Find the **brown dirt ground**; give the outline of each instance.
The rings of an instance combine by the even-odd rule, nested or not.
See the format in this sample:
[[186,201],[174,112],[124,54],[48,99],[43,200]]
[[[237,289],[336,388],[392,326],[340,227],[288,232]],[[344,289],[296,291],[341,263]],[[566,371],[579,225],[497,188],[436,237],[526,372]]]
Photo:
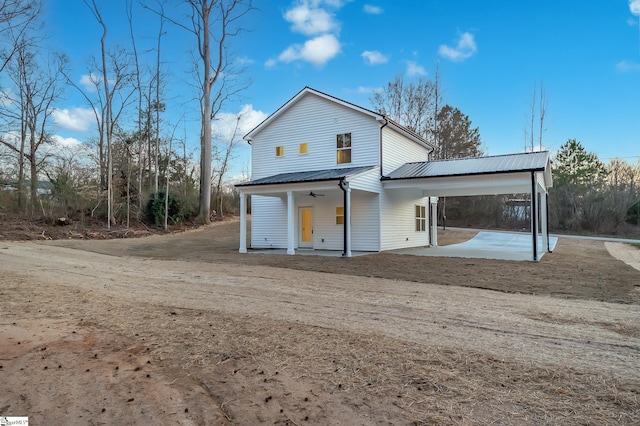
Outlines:
[[[86,231],[64,227],[60,234],[70,240],[9,242],[12,231],[0,229],[0,402],[0,416],[28,416],[34,424],[256,424],[462,424],[639,424],[640,416],[640,272],[612,257],[602,242],[560,239],[556,250],[537,263],[407,256],[383,253],[347,259],[327,257],[237,253],[239,222],[230,221],[191,231],[133,239],[98,240]],[[449,231],[438,233],[441,245],[468,239],[473,232]],[[52,237],[38,229],[20,230],[33,239]],[[132,236],[125,231],[111,236]]]

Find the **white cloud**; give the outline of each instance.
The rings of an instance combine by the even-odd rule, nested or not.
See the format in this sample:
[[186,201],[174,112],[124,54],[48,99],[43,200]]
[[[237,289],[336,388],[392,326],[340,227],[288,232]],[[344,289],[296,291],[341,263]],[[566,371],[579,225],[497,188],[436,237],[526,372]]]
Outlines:
[[633,15],[638,16],[640,17],[640,0],[629,0],[629,7],[630,11]]
[[66,138],[59,135],[53,135],[52,138],[55,144],[61,147],[66,147],[73,148],[78,147],[82,145],[81,141],[75,138],[69,137],[71,138]]
[[96,92],[96,85],[100,84],[103,80],[101,76],[91,73],[82,75],[80,81],[80,85],[82,85],[86,91],[91,92]]
[[380,7],[368,4],[365,4],[363,8],[364,12],[368,14],[378,15],[383,13],[383,9]]
[[243,105],[238,113],[221,113],[216,116],[216,119],[213,123],[213,131],[216,138],[224,142],[228,142],[236,130],[236,139],[239,140],[246,134],[267,118],[268,115],[262,111],[254,110],[251,104]]
[[94,110],[87,108],[73,108],[71,109],[55,109],[52,111],[52,115],[56,124],[61,127],[69,130],[78,131],[88,131],[95,122]]
[[[334,34],[326,34],[306,41],[303,45],[295,44],[290,46],[281,53],[278,57],[279,61],[288,63],[293,61],[300,60],[309,62],[317,66],[321,66],[334,57],[340,52],[340,43]],[[274,60],[268,60],[266,66],[271,66],[275,65]]]
[[6,107],[11,105],[16,97],[14,92],[12,88],[8,88],[4,89],[0,89],[0,106]]
[[638,23],[634,18],[630,17],[626,20],[626,21],[629,26],[632,27],[634,27],[639,24]]
[[334,57],[340,52],[341,46],[338,37],[340,29],[340,25],[335,16],[335,12],[352,0],[295,0],[291,7],[284,12],[284,19],[292,24],[291,28],[292,32],[299,33],[311,37],[301,44],[293,44],[280,53],[277,58],[271,58],[265,62],[265,67],[272,68],[279,62],[288,63],[299,60],[309,62],[317,66],[321,66]]
[[460,37],[455,47],[443,45],[439,47],[438,53],[442,56],[455,62],[462,62],[475,54],[477,50],[477,46],[474,39],[474,35],[468,32],[464,32]]
[[620,71],[623,72],[627,72],[640,71],[640,63],[636,63],[625,60],[623,60],[616,64],[616,68]]
[[413,61],[406,61],[407,65],[407,70],[406,72],[408,76],[415,76],[417,75],[422,76],[427,74],[426,70],[415,62]]
[[377,87],[378,88],[360,86],[357,89],[357,93],[363,94],[367,94],[374,93],[381,90],[381,88]]
[[[292,24],[292,31],[300,33],[309,36],[339,31],[339,25],[335,20],[334,14],[323,8],[323,1],[318,1],[304,0],[285,12],[284,19]],[[340,6],[340,2],[326,2],[335,8]]]
[[370,65],[374,65],[387,63],[388,61],[388,57],[377,51],[364,51],[361,55],[362,58]]

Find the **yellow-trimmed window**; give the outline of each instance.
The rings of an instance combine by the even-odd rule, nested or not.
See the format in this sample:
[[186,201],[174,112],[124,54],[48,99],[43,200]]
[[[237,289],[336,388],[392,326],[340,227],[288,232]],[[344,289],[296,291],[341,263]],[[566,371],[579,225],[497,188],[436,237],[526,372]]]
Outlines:
[[415,221],[416,229],[415,227],[416,232],[422,232],[426,231],[426,207],[424,206],[419,205],[415,205]]
[[299,154],[303,155],[308,153],[308,143],[300,143],[299,146]]
[[336,225],[340,225],[344,224],[344,208],[342,207],[336,207]]
[[284,156],[284,147],[282,146],[276,146],[276,157],[280,157]]
[[337,143],[337,164],[346,164],[351,163],[351,144],[352,142],[351,137],[351,133],[345,133],[343,134],[338,134],[336,139]]

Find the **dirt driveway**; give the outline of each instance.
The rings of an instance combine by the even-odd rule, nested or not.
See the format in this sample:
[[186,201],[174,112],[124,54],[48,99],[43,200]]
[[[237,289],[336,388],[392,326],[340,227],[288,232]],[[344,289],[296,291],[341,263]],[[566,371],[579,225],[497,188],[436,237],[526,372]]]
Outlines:
[[[419,257],[378,254],[350,259],[237,253],[237,221],[177,235],[109,241],[0,242],[0,416],[28,415],[34,424],[279,424],[283,425],[322,424],[640,424],[640,272],[610,256],[602,242],[560,240],[556,251],[538,263]],[[448,232],[440,237],[443,243],[466,239],[472,234]]]

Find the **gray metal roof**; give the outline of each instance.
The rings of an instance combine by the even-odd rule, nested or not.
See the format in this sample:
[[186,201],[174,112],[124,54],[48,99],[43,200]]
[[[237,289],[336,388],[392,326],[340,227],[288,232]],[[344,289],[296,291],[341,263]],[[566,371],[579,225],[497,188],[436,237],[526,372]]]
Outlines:
[[240,183],[234,186],[239,187],[258,185],[283,184],[337,180],[376,168],[374,166],[365,166],[363,167],[355,167],[299,172],[285,173],[249,181]]
[[474,175],[504,173],[510,173],[530,171],[545,171],[549,160],[549,155],[547,151],[468,158],[406,163],[386,176],[381,180],[407,179],[437,177]]

